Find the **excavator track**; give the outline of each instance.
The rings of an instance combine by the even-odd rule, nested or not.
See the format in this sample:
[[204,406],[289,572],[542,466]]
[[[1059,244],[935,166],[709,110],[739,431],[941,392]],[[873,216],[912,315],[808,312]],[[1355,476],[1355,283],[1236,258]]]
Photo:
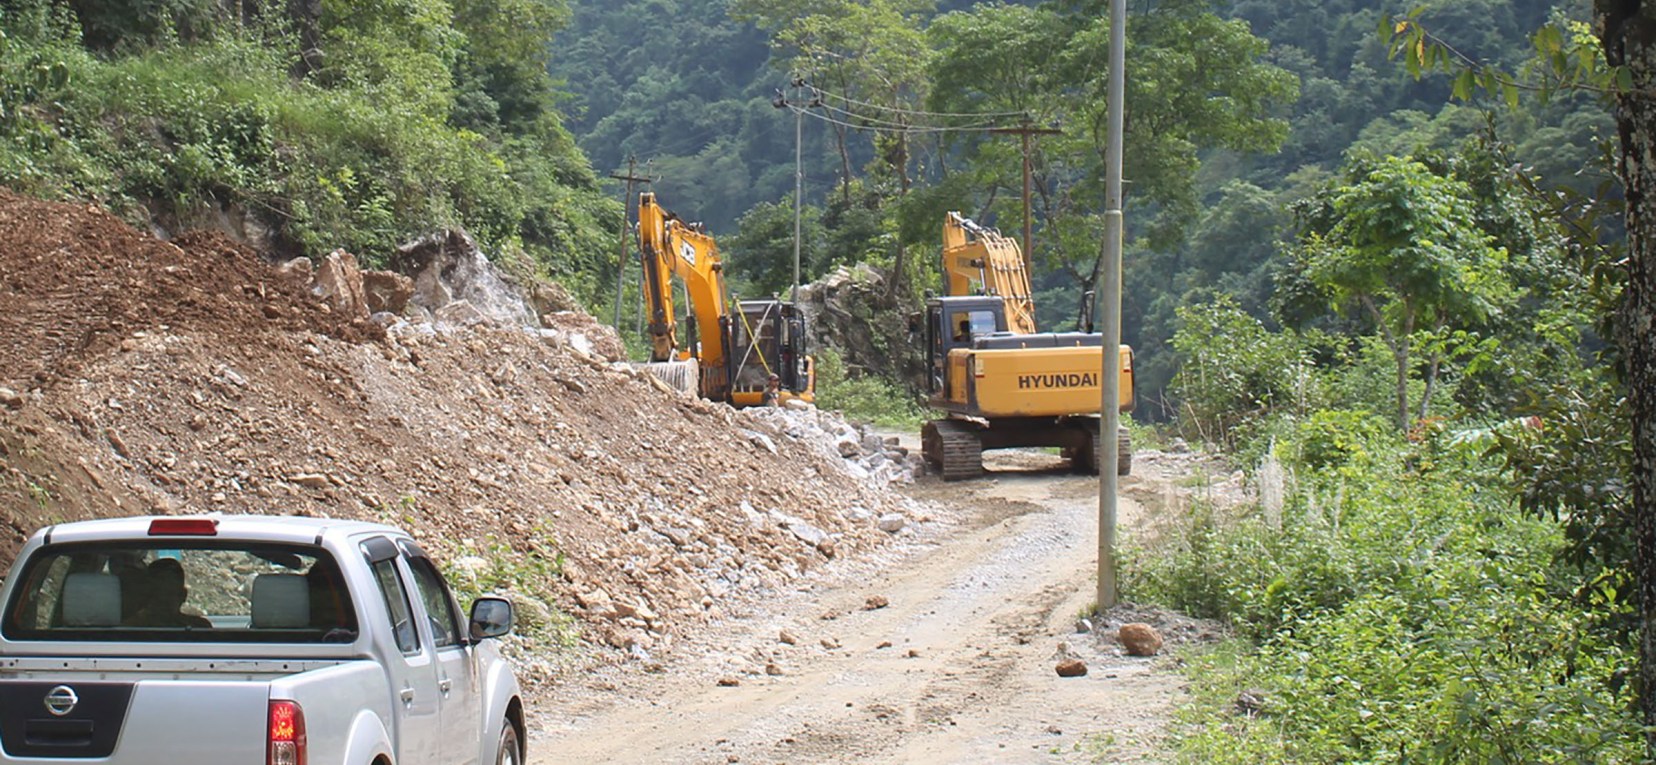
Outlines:
[[[1102,466],[1098,464],[1103,454],[1101,435],[1095,431],[1091,435],[1091,445],[1071,454],[1072,467],[1075,471],[1095,475]],[[1130,475],[1132,464],[1132,455],[1129,431],[1123,426],[1117,431],[1118,452],[1116,471],[1118,476]]]
[[949,420],[934,420],[923,426],[922,443],[924,456],[939,472],[945,482],[980,477],[983,473],[982,456],[982,444],[977,430],[969,425]]

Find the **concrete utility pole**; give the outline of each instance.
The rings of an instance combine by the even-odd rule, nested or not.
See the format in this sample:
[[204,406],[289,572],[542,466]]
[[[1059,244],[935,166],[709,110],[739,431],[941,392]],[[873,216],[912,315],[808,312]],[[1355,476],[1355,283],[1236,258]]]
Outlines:
[[793,241],[793,268],[790,301],[797,303],[800,278],[802,199],[803,176],[802,165],[802,127],[803,111],[796,109],[796,145],[795,200]]
[[1039,135],[1060,134],[1061,130],[1049,128],[1036,128],[1026,119],[1018,128],[995,128],[990,130],[990,134],[1013,134],[1022,136],[1023,182],[1023,236],[1022,245],[1025,273],[1032,273],[1032,223],[1031,208],[1032,186],[1031,149],[1030,141],[1031,135]]
[[[787,108],[796,115],[796,147],[794,211],[793,258],[792,287],[788,299],[797,303],[800,280],[801,250],[801,227],[803,184],[802,149],[802,126],[803,116],[807,108],[822,106],[820,95],[803,77],[796,76],[789,82],[794,94],[792,98],[785,96],[781,88],[777,88],[773,97],[773,107],[778,109]],[[801,100],[800,93],[801,89],[809,89],[809,98]]]
[[1119,445],[1117,435],[1119,427],[1121,310],[1123,222],[1122,201],[1122,164],[1124,113],[1126,0],[1111,0],[1107,102],[1108,116],[1108,137],[1106,155],[1106,196],[1104,256],[1100,264],[1103,289],[1098,315],[1102,320],[1103,367],[1101,372],[1100,441],[1101,450],[1100,467],[1097,606],[1100,613],[1116,605],[1118,599],[1116,562],[1115,558]]
[[635,174],[636,159],[633,155],[628,157],[628,169],[626,174],[610,174],[610,178],[625,181],[625,189],[623,193],[623,222],[620,235],[620,246],[618,258],[617,289],[614,305],[614,319],[612,323],[616,330],[620,332],[621,308],[627,259],[627,243],[630,226],[630,207],[632,203],[634,184],[639,182],[650,183],[649,177],[640,177]]

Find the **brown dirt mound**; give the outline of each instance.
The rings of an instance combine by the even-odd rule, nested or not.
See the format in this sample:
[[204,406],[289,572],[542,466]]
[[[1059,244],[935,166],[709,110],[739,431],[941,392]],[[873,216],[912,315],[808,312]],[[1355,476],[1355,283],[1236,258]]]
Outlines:
[[[0,297],[0,385],[28,391],[21,406],[0,404],[0,561],[9,561],[23,535],[48,522],[144,512],[246,512],[377,519],[408,527],[431,548],[485,584],[517,593],[531,621],[549,604],[582,618],[582,633],[601,645],[660,653],[690,624],[720,615],[733,600],[779,590],[812,567],[886,543],[873,518],[904,509],[896,495],[850,477],[833,457],[725,406],[664,393],[629,367],[613,366],[521,328],[410,325],[366,343],[367,328],[334,318],[246,250],[209,235],[158,243],[96,210],[0,195],[0,218],[8,232],[0,252],[5,291]],[[562,557],[562,573],[531,563],[535,555]]]
[[302,287],[277,275],[257,254],[216,233],[193,233],[165,243],[135,230],[107,212],[93,206],[46,202],[22,197],[0,189],[0,279],[0,339],[0,385],[26,390],[73,375],[80,361],[107,351],[120,337],[165,326],[177,331],[208,330],[227,338],[272,329],[317,331],[340,338],[371,337],[372,325],[350,325],[303,294]]

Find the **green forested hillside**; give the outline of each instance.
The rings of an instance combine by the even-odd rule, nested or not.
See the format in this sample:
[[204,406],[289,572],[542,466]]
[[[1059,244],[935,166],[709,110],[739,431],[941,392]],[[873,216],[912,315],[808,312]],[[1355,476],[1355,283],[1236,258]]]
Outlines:
[[[966,125],[1017,125],[1022,114],[1064,133],[1036,140],[1035,250],[1043,320],[1049,327],[1073,326],[1098,253],[1101,157],[1103,6],[1102,2],[934,3],[917,0],[811,3],[783,0],[678,0],[674,2],[575,3],[574,23],[558,37],[551,66],[573,95],[571,128],[599,169],[620,168],[629,156],[644,162],[665,202],[720,234],[735,274],[760,292],[784,288],[791,268],[792,113],[771,106],[771,94],[797,72],[825,93],[804,123],[807,280],[842,262],[905,263],[913,295],[929,286],[942,210],[959,209],[1010,230],[1018,228],[1019,158],[1014,137],[953,130]],[[1562,97],[1517,114],[1452,103],[1448,76],[1413,79],[1391,60],[1377,28],[1382,14],[1409,12],[1411,3],[1172,1],[1136,6],[1130,18],[1126,336],[1139,352],[1142,417],[1168,418],[1179,406],[1167,391],[1176,365],[1170,347],[1179,305],[1225,292],[1261,319],[1268,319],[1274,259],[1293,227],[1290,207],[1336,175],[1347,153],[1449,152],[1469,137],[1491,129],[1512,156],[1547,181],[1585,191],[1604,179],[1598,142],[1611,133],[1605,109],[1586,97]],[[1531,57],[1528,35],[1547,19],[1585,13],[1580,2],[1449,0],[1427,4],[1422,20],[1446,28],[1466,55],[1515,66]],[[920,112],[999,115],[981,120],[927,116]]]
[[405,240],[442,226],[464,226],[493,251],[534,261],[592,300],[620,221],[619,202],[606,197],[562,121],[549,74],[547,41],[568,15],[558,0],[428,0],[420,2],[309,2],[174,0],[164,3],[20,1],[0,9],[0,181],[31,194],[96,199],[138,223],[170,230],[206,225],[231,228],[281,253],[318,255],[341,246],[375,263]]

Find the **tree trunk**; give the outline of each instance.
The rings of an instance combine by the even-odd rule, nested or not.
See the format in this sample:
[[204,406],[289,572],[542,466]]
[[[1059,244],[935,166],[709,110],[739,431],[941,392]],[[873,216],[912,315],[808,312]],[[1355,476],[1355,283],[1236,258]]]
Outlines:
[[1417,413],[1417,420],[1424,420],[1429,416],[1430,404],[1434,395],[1436,384],[1440,371],[1443,354],[1435,351],[1428,360],[1425,378],[1425,389]]
[[1359,295],[1358,301],[1375,322],[1383,340],[1392,351],[1397,368],[1395,386],[1397,422],[1401,430],[1407,430],[1410,424],[1407,389],[1410,348],[1410,340],[1414,327],[1413,311],[1404,300],[1403,324],[1399,331],[1394,333],[1391,327],[1386,323],[1384,315],[1371,295]]
[[[908,163],[908,141],[906,131],[898,133],[898,143],[895,162],[900,184],[899,200],[906,196],[911,185],[907,167]],[[906,264],[907,248],[899,236],[892,277],[888,284],[887,297],[894,297],[908,280]]]
[[1447,319],[1440,315],[1433,333],[1439,336],[1427,360],[1427,367],[1425,375],[1425,386],[1422,399],[1418,408],[1417,420],[1424,420],[1428,417],[1432,400],[1445,352],[1441,335],[1447,324]]
[[1656,758],[1656,3],[1643,3],[1638,0],[1595,0],[1595,20],[1609,64],[1627,67],[1632,78],[1631,88],[1619,92],[1615,101],[1621,156],[1619,172],[1625,187],[1629,278],[1623,295],[1617,335],[1626,366],[1633,444],[1632,503],[1630,517],[1635,544],[1633,572],[1636,584],[1641,632],[1639,704],[1646,730],[1647,753]]
[[841,191],[843,204],[850,206],[850,182],[852,178],[852,167],[847,142],[847,128],[836,123],[834,126],[838,151],[842,165]]
[[322,37],[322,0],[288,0],[287,9],[289,17],[296,32],[299,49],[290,73],[296,79],[302,79],[316,72],[322,68],[324,61],[323,53],[321,49]]
[[1407,394],[1408,372],[1409,363],[1410,339],[1406,334],[1397,339],[1396,345],[1392,346],[1397,369],[1395,382],[1396,390],[1397,422],[1401,430],[1408,430],[1410,423],[1410,419]]

